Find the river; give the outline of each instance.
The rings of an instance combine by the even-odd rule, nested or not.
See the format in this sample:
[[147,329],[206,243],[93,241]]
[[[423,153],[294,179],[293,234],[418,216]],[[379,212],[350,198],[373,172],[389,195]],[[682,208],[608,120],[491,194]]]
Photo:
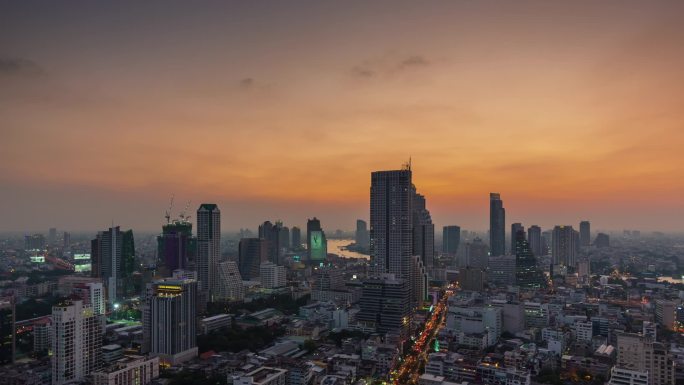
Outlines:
[[349,258],[364,259],[370,259],[369,255],[367,255],[352,251],[348,250],[343,250],[343,248],[352,243],[354,243],[354,239],[328,239],[327,241],[328,253],[336,254],[341,257]]

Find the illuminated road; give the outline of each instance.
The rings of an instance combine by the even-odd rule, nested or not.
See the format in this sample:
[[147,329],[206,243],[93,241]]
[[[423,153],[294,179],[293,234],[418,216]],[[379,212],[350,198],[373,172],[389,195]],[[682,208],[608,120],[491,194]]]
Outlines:
[[451,285],[445,294],[434,308],[430,317],[425,323],[424,327],[411,350],[403,359],[397,368],[391,372],[390,377],[391,383],[396,385],[401,384],[416,384],[421,373],[421,369],[427,361],[427,354],[430,345],[439,331],[442,327],[447,313],[447,300],[453,293],[453,288]]

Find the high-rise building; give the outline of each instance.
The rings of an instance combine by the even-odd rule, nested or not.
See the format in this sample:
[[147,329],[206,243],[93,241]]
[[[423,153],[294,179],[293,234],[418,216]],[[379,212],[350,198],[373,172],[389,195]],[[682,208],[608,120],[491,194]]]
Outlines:
[[301,230],[298,226],[293,226],[291,229],[291,248],[294,250],[298,250],[301,246],[302,242],[301,241]]
[[516,285],[522,288],[533,289],[540,288],[543,284],[543,276],[542,272],[538,270],[535,257],[531,250],[529,243],[525,238],[524,230],[518,230],[515,236],[516,243],[515,245],[516,267]]
[[162,234],[157,237],[158,263],[158,268],[159,272],[162,277],[169,277],[175,269],[185,269],[196,270],[195,259],[197,251],[197,239],[192,236],[192,223],[184,220],[176,220],[162,226]]
[[522,231],[524,234],[525,230],[524,226],[520,223],[514,223],[512,224],[511,225],[511,241],[510,254],[515,254],[516,252],[517,236],[518,232]]
[[45,237],[41,234],[35,234],[33,235],[25,235],[25,241],[24,250],[45,250]]
[[14,363],[16,346],[16,314],[15,301],[14,297],[0,297],[0,366],[11,363]]
[[245,292],[244,287],[237,263],[233,261],[220,262],[218,266],[218,282],[217,286],[218,290],[214,298],[218,301],[227,301],[231,302],[244,300],[244,296]]
[[412,275],[410,280],[412,297],[412,307],[421,307],[423,303],[427,300],[429,278],[428,280],[427,268],[424,264],[421,255],[415,255],[410,258],[412,264],[411,269]]
[[412,207],[413,203],[412,174],[410,168],[399,170],[373,172],[371,176],[370,207],[370,245],[372,274],[379,276],[386,273],[394,274],[397,279],[408,279],[410,274],[410,260],[413,250],[413,222]]
[[488,249],[487,245],[483,242],[481,238],[477,237],[471,242],[466,245],[466,251],[465,266],[484,268],[488,267]]
[[269,221],[265,221],[258,229],[259,233],[259,238],[266,241],[268,260],[277,265],[280,261],[281,251],[281,241],[280,230],[282,226],[282,222],[276,222],[275,225]]
[[552,252],[553,264],[574,269],[576,265],[576,255],[577,251],[576,246],[577,238],[576,231],[570,226],[555,226],[553,230],[552,243]]
[[216,204],[205,203],[200,205],[197,211],[197,257],[198,289],[206,299],[211,299],[211,295],[217,290],[216,286],[218,265],[221,254],[220,246],[221,226],[220,210]]
[[257,238],[244,238],[239,241],[238,266],[242,279],[247,280],[256,280],[259,276],[259,270],[261,264],[268,261],[267,248],[267,242],[265,239]]
[[80,382],[84,381],[90,373],[100,368],[102,363],[102,329],[101,318],[96,315],[91,306],[86,305],[80,300],[66,300],[53,306],[52,311],[52,317],[53,321],[51,333],[52,353],[51,359],[52,365],[52,384],[57,385]]
[[91,241],[91,258],[92,268],[91,273],[93,277],[101,278],[107,290],[107,297],[111,307],[121,299],[134,295],[133,274],[135,270],[135,252],[134,239],[132,230],[121,231],[119,225],[100,232],[97,234],[96,238]]
[[424,266],[429,269],[433,267],[434,261],[434,225],[432,221],[430,213],[426,207],[426,201],[424,196],[417,193],[415,186],[412,186],[413,200],[412,204],[413,220],[413,255],[417,255],[421,257]]
[[598,233],[596,238],[594,242],[594,244],[597,248],[601,248],[610,247],[610,239],[608,235],[604,233]]
[[456,256],[460,242],[460,235],[461,231],[460,227],[455,225],[449,226],[443,226],[443,245],[442,249],[443,253],[449,256]]
[[281,255],[282,253],[282,249],[287,250],[291,249],[290,248],[290,229],[285,226],[281,226],[279,230],[279,246],[281,249]]
[[196,317],[197,281],[190,279],[167,278],[150,284],[149,295],[146,299],[148,316],[144,318],[144,333],[149,334],[150,352],[153,356],[158,356],[162,364],[169,365],[175,365],[189,360],[197,356],[196,334]]
[[94,316],[98,318],[101,325],[101,332],[103,335],[105,331],[106,319],[105,291],[102,282],[84,282],[80,283],[75,283],[72,287],[71,293],[73,299],[74,296],[82,301],[84,306],[90,307]]
[[360,310],[357,316],[357,321],[365,328],[373,329],[382,334],[390,332],[402,335],[407,336],[409,330],[411,314],[410,307],[410,291],[406,280],[396,278],[391,274],[386,274],[382,276],[365,280],[363,284],[362,295],[359,304]]
[[285,267],[276,265],[271,262],[265,262],[260,265],[260,279],[262,283],[262,287],[269,289],[284,287],[287,283]]
[[534,256],[538,257],[543,255],[543,248],[541,234],[541,229],[538,225],[533,225],[528,228],[528,240],[530,248]]
[[307,221],[307,253],[308,261],[314,263],[318,263],[324,260],[327,256],[327,242],[325,234],[320,224],[320,220],[315,217]]
[[356,246],[363,249],[367,249],[369,246],[369,234],[366,221],[358,219],[356,223],[356,227],[355,240]]
[[490,247],[491,255],[494,256],[505,255],[505,210],[499,193],[490,193]]
[[582,247],[589,247],[591,243],[590,221],[581,221],[579,225],[579,234],[580,240],[579,245]]
[[65,250],[69,250],[71,246],[71,238],[70,233],[65,231],[64,233],[63,231],[63,247]]
[[48,238],[48,244],[52,246],[56,245],[57,239],[57,229],[55,228],[51,228],[49,229]]

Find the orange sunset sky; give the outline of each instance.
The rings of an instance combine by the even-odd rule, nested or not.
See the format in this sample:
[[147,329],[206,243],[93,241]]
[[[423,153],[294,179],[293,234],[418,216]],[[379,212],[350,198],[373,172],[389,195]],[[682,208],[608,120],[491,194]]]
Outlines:
[[458,1],[352,1],[92,2],[0,1],[0,194],[1,230],[97,230],[115,222],[133,230],[159,231],[170,195],[175,192],[177,205],[216,202],[222,210],[224,229],[254,228],[264,220],[282,219],[288,225],[305,225],[306,217],[318,216],[327,230],[353,228],[355,219],[368,217],[370,171],[397,168],[411,156],[416,187],[426,196],[436,226],[455,223],[466,229],[486,229],[488,221],[488,192],[501,192],[507,212],[507,221],[541,225],[574,224],[588,218],[596,229],[684,230],[684,1]]

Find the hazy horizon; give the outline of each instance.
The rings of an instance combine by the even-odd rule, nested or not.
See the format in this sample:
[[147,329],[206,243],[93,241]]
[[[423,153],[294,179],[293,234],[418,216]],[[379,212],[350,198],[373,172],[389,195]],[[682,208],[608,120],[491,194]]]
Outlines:
[[112,221],[124,227],[153,232],[160,230],[171,193],[176,195],[176,212],[192,199],[191,215],[201,202],[215,202],[221,209],[224,229],[255,228],[263,221],[281,219],[288,225],[305,226],[307,218],[318,217],[326,230],[353,228],[355,219],[367,219],[371,171],[396,169],[412,157],[415,186],[426,199],[438,233],[446,223],[477,230],[488,229],[488,193],[500,191],[506,210],[507,230],[513,222],[544,227],[590,220],[594,229],[684,232],[684,87],[684,25],[680,22],[684,1],[654,1],[550,2],[541,0],[516,2],[360,1],[338,2],[180,2],[2,2],[0,16],[0,193],[1,231],[33,231],[53,227],[82,232],[106,228]]

